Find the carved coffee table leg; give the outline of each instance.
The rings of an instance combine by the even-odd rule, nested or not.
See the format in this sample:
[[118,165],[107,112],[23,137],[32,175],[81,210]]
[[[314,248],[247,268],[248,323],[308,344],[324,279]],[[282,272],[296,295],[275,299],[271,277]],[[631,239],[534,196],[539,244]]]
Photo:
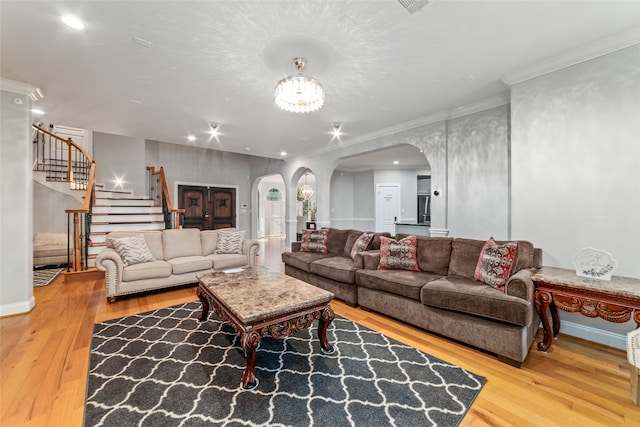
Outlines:
[[326,334],[328,327],[335,317],[335,315],[331,308],[332,307],[327,306],[322,312],[319,322],[318,329],[318,337],[320,341],[321,345],[322,352],[325,354],[331,354],[335,352],[334,348],[329,342],[327,338]]
[[[543,324],[543,328],[544,332],[542,341],[538,343],[538,349],[541,351],[546,352],[550,346],[554,335],[549,318],[549,307],[552,301],[552,297],[550,293],[545,291],[536,291],[535,296],[535,302],[536,308]],[[556,315],[557,317],[557,310]]]
[[258,381],[255,377],[256,349],[260,341],[260,337],[259,333],[255,331],[252,331],[247,333],[243,333],[241,337],[241,343],[243,347],[247,361],[245,370],[242,377],[242,385],[244,389],[252,389],[258,386]]
[[202,307],[202,312],[198,319],[202,322],[207,320],[209,309],[209,303],[205,296],[203,292],[199,287],[196,292],[198,297],[202,304],[203,308]]

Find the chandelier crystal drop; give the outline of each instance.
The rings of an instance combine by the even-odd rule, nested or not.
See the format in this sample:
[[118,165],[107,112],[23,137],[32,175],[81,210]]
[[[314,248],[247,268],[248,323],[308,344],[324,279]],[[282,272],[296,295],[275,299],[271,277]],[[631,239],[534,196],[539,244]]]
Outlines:
[[298,113],[304,113],[316,111],[322,107],[324,103],[324,90],[321,84],[314,78],[301,75],[307,61],[304,57],[296,57],[293,62],[298,71],[298,75],[286,77],[278,82],[275,89],[275,102],[278,107],[286,111]]

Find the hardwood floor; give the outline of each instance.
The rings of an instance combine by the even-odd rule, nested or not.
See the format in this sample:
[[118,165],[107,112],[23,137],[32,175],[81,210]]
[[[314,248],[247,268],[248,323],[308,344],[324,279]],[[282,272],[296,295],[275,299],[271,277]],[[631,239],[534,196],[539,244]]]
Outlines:
[[[591,426],[640,425],[640,409],[630,401],[629,367],[625,352],[561,334],[548,353],[539,353],[534,346],[521,369],[517,369],[500,362],[493,356],[374,313],[334,301],[332,305],[336,313],[489,379],[461,426]],[[53,285],[34,289],[37,306],[28,314],[0,319],[0,426],[82,426],[90,341],[93,324],[96,322],[164,307],[196,299],[194,286],[123,299],[111,305],[106,302],[103,279],[64,283],[60,277]],[[257,263],[282,270],[280,255],[284,243],[282,239],[271,239],[262,243]],[[542,338],[539,332],[536,343]]]

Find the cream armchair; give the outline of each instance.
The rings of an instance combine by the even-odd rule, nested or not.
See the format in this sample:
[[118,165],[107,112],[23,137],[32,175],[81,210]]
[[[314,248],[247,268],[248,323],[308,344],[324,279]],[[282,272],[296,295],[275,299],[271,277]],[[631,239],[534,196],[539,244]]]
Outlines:
[[630,370],[631,394],[631,398],[634,403],[640,406],[640,391],[639,387],[640,373],[640,328],[632,331],[627,334],[627,339],[626,343],[628,360],[631,365]]

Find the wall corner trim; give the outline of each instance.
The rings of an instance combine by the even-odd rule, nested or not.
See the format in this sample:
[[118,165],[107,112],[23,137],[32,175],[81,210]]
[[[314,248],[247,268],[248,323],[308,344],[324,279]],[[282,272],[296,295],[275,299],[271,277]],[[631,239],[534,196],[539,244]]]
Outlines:
[[502,77],[502,81],[509,87],[522,82],[590,60],[640,43],[640,26],[636,26],[624,32],[594,42],[546,59],[509,73]]
[[0,305],[0,317],[7,316],[22,314],[25,314],[31,311],[35,306],[35,299],[32,295],[31,298],[25,301],[21,302],[3,305]]

